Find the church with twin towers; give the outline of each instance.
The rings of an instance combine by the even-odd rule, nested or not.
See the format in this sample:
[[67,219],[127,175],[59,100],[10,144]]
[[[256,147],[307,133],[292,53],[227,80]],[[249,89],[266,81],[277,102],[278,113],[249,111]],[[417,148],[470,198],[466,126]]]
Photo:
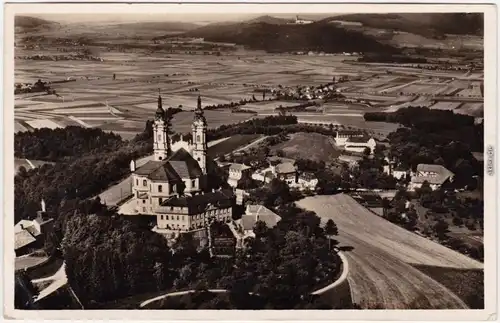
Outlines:
[[193,117],[192,130],[192,140],[186,141],[181,135],[180,140],[173,142],[169,135],[170,131],[166,112],[162,106],[162,97],[158,95],[158,105],[153,122],[153,144],[154,158],[138,168],[133,160],[130,165],[132,174],[132,190],[133,196],[131,201],[135,214],[156,217],[156,225],[154,230],[166,234],[176,234],[203,228],[214,220],[227,221],[232,220],[232,209],[235,202],[235,197],[232,190],[216,190],[208,191],[207,179],[209,174],[217,167],[216,163],[207,156],[207,123],[199,95]]

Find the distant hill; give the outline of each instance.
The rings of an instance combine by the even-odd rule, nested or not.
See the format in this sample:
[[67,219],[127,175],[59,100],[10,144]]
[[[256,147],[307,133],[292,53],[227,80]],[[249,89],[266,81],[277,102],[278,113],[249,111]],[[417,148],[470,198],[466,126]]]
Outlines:
[[365,35],[361,32],[357,31],[350,31],[332,24],[319,22],[305,25],[285,24],[273,24],[262,22],[244,22],[240,23],[207,25],[182,34],[187,37],[192,37],[203,38],[207,41],[218,42],[233,43],[244,46],[251,49],[264,50],[271,52],[310,51],[322,51],[330,53],[349,52],[393,52],[398,51],[393,47],[379,42],[373,38]]
[[336,20],[356,22],[359,22],[368,27],[383,29],[390,29],[430,37],[438,37],[447,34],[456,34],[463,35],[467,34],[474,35],[483,35],[484,27],[483,15],[479,13],[404,13],[400,14],[353,14],[336,16],[324,19],[324,22]]
[[47,27],[49,28],[53,26],[57,26],[60,24],[58,23],[53,21],[49,21],[44,19],[34,17],[24,16],[15,16],[14,25],[16,29],[28,30],[43,27]]
[[170,21],[166,22],[145,22],[123,23],[118,23],[112,27],[117,27],[126,30],[142,30],[140,31],[149,30],[153,30],[157,32],[163,30],[166,32],[183,32],[192,30],[201,27],[198,25],[193,23],[179,22],[173,22]]
[[294,21],[291,19],[279,18],[268,15],[258,17],[249,20],[245,22],[248,23],[263,23],[279,25],[289,23]]

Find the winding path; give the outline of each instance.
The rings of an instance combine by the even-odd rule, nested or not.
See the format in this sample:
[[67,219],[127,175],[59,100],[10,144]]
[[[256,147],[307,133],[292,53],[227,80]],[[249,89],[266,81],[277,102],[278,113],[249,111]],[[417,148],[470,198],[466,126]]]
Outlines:
[[347,258],[350,268],[348,277],[353,301],[365,308],[372,308],[380,306],[387,309],[401,309],[405,308],[420,309],[462,309],[467,308],[466,304],[457,296],[441,284],[413,267],[412,264],[469,269],[483,269],[483,264],[434,242],[410,232],[379,217],[362,206],[349,196],[344,194],[339,194],[334,196],[322,196],[308,197],[298,202],[298,206],[316,212],[322,220],[333,219],[337,225],[339,230],[338,239],[341,247],[353,247],[344,253]]

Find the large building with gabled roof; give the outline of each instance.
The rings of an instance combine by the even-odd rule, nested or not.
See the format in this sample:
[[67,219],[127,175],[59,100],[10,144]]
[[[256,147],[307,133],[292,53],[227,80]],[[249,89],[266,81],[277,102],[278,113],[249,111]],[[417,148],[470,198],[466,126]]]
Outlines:
[[234,194],[231,190],[227,191],[207,191],[207,177],[216,163],[207,157],[207,143],[206,139],[207,123],[201,104],[201,98],[198,96],[198,103],[194,113],[194,118],[192,126],[192,140],[186,142],[181,135],[180,140],[174,143],[169,136],[170,131],[166,113],[162,106],[162,99],[159,95],[153,128],[154,159],[139,167],[135,168],[135,161],[131,161],[133,204],[136,214],[157,216],[157,225],[154,229],[167,233],[176,233],[201,228],[213,220],[230,220],[232,216],[232,207],[234,203]]

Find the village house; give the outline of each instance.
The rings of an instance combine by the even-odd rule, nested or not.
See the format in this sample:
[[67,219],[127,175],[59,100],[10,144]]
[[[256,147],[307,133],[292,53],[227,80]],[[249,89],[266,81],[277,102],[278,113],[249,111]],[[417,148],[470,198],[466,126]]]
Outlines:
[[43,248],[47,235],[52,232],[53,224],[53,219],[48,217],[45,208],[45,203],[42,199],[41,206],[42,206],[41,211],[37,211],[37,217],[33,220],[21,220],[14,226],[15,240],[15,249],[16,257],[26,255]]
[[347,164],[350,169],[351,167],[351,169],[357,166],[359,161],[362,160],[362,157],[357,156],[343,155],[339,155],[337,159],[341,162]]
[[390,161],[386,156],[385,160],[386,160],[388,164],[383,166],[383,172],[399,180],[400,180],[407,177],[410,173],[410,171],[400,166],[396,166],[396,164],[394,161]]
[[245,248],[245,239],[250,238],[255,238],[255,235],[253,231],[255,224],[259,221],[264,222],[269,229],[274,228],[281,219],[281,217],[269,209],[262,205],[247,205],[244,213],[240,219],[232,222],[229,226],[234,235],[237,239],[236,248]]
[[373,138],[366,136],[362,137],[352,137],[347,139],[344,146],[344,150],[352,152],[360,153],[364,152],[366,148],[370,148],[370,154],[373,154],[376,147],[376,142]]
[[307,189],[312,190],[316,189],[317,183],[318,185],[318,180],[316,176],[312,173],[308,172],[304,172],[299,174],[296,185],[293,185],[301,190]]
[[243,179],[246,178],[251,178],[252,174],[252,170],[250,166],[245,165],[243,164],[233,163],[229,165],[229,170],[228,172],[229,174],[227,183],[232,187],[237,187],[239,182]]
[[223,258],[230,257],[234,256],[236,250],[237,242],[237,238],[233,232],[230,228],[226,223],[218,222],[213,222],[209,227],[208,233],[209,241],[209,252],[212,257],[219,257]]
[[411,181],[409,185],[408,190],[413,191],[418,188],[422,187],[424,182],[428,182],[432,190],[438,189],[447,182],[453,181],[454,174],[442,165],[428,164],[418,164],[416,173],[412,175]]

